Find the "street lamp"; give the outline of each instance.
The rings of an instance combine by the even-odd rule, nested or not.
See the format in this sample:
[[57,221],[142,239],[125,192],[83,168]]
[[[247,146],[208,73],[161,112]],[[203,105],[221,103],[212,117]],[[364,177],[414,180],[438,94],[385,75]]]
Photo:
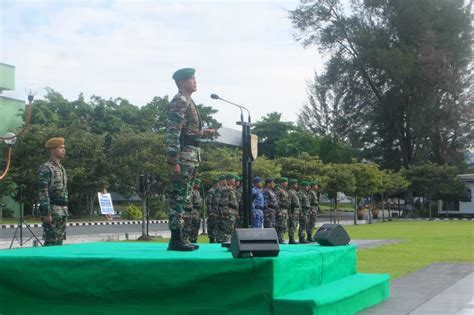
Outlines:
[[6,176],[10,167],[12,151],[12,147],[16,142],[18,137],[24,133],[29,127],[31,117],[32,105],[33,100],[38,91],[38,88],[32,85],[25,88],[28,99],[28,103],[26,106],[26,111],[25,124],[22,130],[16,136],[14,133],[10,132],[6,134],[2,137],[0,137],[8,147],[7,160],[5,168],[3,172],[0,176],[0,181],[4,179]]

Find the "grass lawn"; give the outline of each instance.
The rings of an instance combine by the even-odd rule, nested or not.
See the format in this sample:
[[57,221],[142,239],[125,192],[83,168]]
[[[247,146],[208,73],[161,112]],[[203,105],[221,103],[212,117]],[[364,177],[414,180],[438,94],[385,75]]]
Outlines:
[[396,244],[382,246],[370,249],[365,249],[358,252],[358,271],[366,273],[388,273],[394,279],[415,271],[436,262],[453,262],[474,263],[474,223],[470,221],[393,221],[368,225],[344,226],[352,239],[396,239],[404,241]]

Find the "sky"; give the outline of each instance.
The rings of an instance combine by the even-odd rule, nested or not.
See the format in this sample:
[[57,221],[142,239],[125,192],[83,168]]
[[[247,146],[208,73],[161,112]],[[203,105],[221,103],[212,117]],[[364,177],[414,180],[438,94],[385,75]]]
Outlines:
[[323,60],[315,47],[304,48],[295,38],[288,11],[296,8],[299,2],[295,0],[285,1],[138,1],[18,0],[0,0],[0,62],[16,66],[16,90],[3,92],[5,96],[26,99],[25,87],[32,85],[40,89],[36,98],[41,98],[46,86],[56,90],[69,100],[75,100],[81,92],[88,100],[93,94],[107,99],[121,97],[138,106],[144,106],[155,97],[173,96],[177,91],[171,76],[179,68],[194,67],[199,90],[192,96],[196,103],[211,106],[218,110],[215,118],[232,129],[241,115],[238,109],[220,101],[210,99],[209,95],[214,93],[227,100],[246,106],[250,111],[254,122],[271,112],[281,112],[285,121],[296,121],[298,113],[307,100],[307,84],[314,76],[314,72],[323,70]]

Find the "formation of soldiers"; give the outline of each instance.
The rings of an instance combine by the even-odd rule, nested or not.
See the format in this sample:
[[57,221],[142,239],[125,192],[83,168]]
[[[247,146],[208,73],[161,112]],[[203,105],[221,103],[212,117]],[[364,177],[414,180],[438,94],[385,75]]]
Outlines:
[[[264,180],[259,177],[255,177],[252,182],[252,211],[251,228],[275,228],[280,244],[285,243],[284,236],[288,231],[289,244],[315,242],[313,232],[319,210],[318,197],[317,191],[319,187],[317,181],[303,181],[299,183],[297,179],[282,177],[277,180],[270,178]],[[230,242],[231,235],[234,228],[243,227],[243,207],[241,181],[241,177],[231,174],[227,174],[215,179],[211,188],[207,191],[204,200],[207,210],[207,230],[210,243],[225,243]],[[200,179],[195,179],[192,196],[184,215],[185,227],[185,238],[192,243],[197,242],[197,237],[200,225],[200,216],[203,212],[203,200],[200,195],[199,190]],[[298,242],[295,238],[295,234],[298,229]]]

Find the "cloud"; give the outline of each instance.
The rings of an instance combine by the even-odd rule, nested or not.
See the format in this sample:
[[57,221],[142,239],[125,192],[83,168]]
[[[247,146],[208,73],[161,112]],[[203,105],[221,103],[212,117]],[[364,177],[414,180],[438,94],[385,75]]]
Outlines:
[[75,99],[81,91],[88,97],[95,94],[107,98],[120,96],[139,106],[145,105],[155,96],[173,95],[177,92],[170,75],[178,68],[191,66],[197,69],[198,91],[193,97],[197,103],[211,105],[219,110],[217,118],[231,128],[239,116],[239,112],[223,104],[209,99],[209,94],[218,93],[223,97],[249,107],[255,120],[272,111],[282,112],[285,119],[296,120],[296,114],[306,99],[306,81],[313,77],[314,70],[322,68],[322,62],[316,51],[304,50],[291,36],[293,31],[286,10],[296,7],[297,1],[281,2],[228,2],[206,1],[183,2],[139,1],[90,1],[80,2],[46,1],[41,3],[30,1],[16,2],[4,1],[2,9],[1,61],[17,66],[17,91],[12,92],[15,96],[22,97],[23,85],[32,82],[51,87],[70,99]]

